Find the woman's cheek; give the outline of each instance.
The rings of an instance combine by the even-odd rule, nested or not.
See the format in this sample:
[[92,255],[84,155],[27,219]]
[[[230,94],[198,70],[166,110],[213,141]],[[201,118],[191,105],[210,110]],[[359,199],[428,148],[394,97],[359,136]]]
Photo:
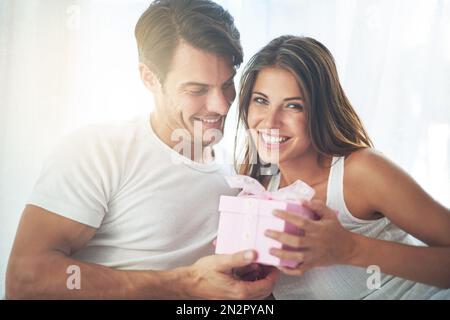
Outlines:
[[259,121],[258,120],[260,117],[258,113],[255,109],[255,108],[250,105],[248,112],[248,114],[247,121],[250,129],[256,129],[257,126]]

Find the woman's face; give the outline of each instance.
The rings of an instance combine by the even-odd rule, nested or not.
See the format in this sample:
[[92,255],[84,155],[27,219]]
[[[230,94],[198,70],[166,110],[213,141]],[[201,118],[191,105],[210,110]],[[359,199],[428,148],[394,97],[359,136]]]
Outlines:
[[248,113],[248,123],[252,138],[256,145],[259,155],[264,162],[276,164],[295,159],[305,153],[311,146],[311,141],[308,134],[306,117],[304,112],[306,103],[301,90],[295,78],[290,71],[281,68],[273,67],[263,68],[258,74],[251,95]]

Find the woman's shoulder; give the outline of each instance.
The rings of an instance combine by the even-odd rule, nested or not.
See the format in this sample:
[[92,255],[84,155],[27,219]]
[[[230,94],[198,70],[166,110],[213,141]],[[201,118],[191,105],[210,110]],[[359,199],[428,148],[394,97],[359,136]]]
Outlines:
[[344,169],[344,194],[347,205],[352,214],[361,219],[373,220],[380,216],[374,212],[377,212],[375,204],[380,197],[380,192],[386,192],[385,185],[389,183],[386,179],[392,169],[388,159],[380,152],[371,148],[365,148],[353,152],[345,158]]
[[353,175],[359,176],[361,174],[367,175],[383,173],[383,171],[392,169],[396,166],[380,152],[375,149],[371,148],[364,148],[353,152],[345,158],[345,168],[347,172]]
[[406,174],[401,168],[391,161],[380,152],[372,148],[365,148],[356,151],[347,156],[345,160],[345,180],[347,185],[362,192],[372,193],[376,191],[385,191],[386,185],[394,183],[398,179],[403,178]]

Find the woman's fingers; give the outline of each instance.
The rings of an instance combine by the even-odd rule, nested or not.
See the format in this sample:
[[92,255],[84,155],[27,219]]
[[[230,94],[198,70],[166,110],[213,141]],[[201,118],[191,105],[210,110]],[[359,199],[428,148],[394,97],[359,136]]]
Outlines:
[[302,204],[305,207],[309,209],[317,214],[322,218],[330,218],[335,219],[339,213],[339,212],[328,207],[326,205],[323,201],[319,200],[313,200],[311,201],[303,201]]
[[305,263],[303,263],[296,268],[279,267],[278,269],[284,273],[288,275],[296,276],[300,276],[305,274],[310,268],[312,267]]
[[273,239],[278,241],[288,246],[297,249],[309,247],[308,238],[300,236],[293,235],[288,233],[276,231],[274,230],[266,230],[265,233],[266,236]]
[[305,259],[305,254],[304,252],[294,251],[283,250],[275,248],[271,248],[269,252],[270,252],[270,254],[279,258],[283,260],[290,260],[295,261],[299,263],[303,263]]
[[273,214],[277,217],[278,217],[302,229],[306,231],[307,230],[312,226],[316,223],[308,218],[305,218],[301,216],[291,213],[287,211],[279,210],[275,210]]

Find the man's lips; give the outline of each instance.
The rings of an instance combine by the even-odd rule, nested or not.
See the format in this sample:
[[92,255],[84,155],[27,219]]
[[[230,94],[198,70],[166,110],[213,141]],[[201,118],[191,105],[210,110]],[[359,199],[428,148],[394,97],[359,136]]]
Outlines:
[[221,127],[224,117],[222,116],[207,116],[203,117],[193,117],[194,121],[200,121],[204,127],[213,128],[217,128]]

